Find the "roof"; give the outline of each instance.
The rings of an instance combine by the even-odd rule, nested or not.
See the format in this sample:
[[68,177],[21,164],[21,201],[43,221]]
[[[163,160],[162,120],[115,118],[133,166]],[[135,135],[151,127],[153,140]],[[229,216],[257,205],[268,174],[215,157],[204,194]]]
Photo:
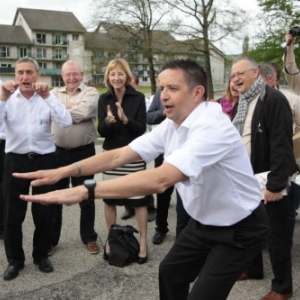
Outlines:
[[17,20],[18,14],[21,14],[27,23],[31,30],[57,31],[62,32],[86,32],[86,29],[84,27],[75,16],[72,12],[68,12],[47,10],[34,9],[22,8],[17,8],[17,10],[14,18],[13,25],[15,25]]
[[0,25],[0,43],[3,44],[33,44],[33,41],[29,38],[24,29],[22,26],[8,25]]

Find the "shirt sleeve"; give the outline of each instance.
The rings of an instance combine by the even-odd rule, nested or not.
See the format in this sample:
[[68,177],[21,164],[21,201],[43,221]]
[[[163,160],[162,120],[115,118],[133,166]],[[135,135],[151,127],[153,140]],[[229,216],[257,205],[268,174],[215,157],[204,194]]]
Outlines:
[[53,120],[62,127],[68,127],[72,125],[72,118],[70,114],[67,110],[64,105],[60,103],[56,97],[52,94],[50,94],[50,96],[46,99],[44,100],[47,105],[50,109],[51,113],[51,119]]
[[300,95],[300,75],[299,70],[296,64],[295,60],[294,60],[290,62],[285,61],[285,55],[283,59],[284,61],[284,71],[286,79],[289,85],[292,89],[297,95]]

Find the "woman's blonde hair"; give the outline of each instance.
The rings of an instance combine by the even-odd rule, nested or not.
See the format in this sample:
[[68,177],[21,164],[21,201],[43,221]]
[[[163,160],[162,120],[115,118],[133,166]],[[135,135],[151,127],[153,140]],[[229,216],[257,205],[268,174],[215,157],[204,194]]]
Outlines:
[[128,63],[125,59],[121,58],[116,58],[118,59],[111,60],[108,64],[106,68],[104,79],[106,85],[109,89],[112,93],[113,92],[113,88],[110,83],[109,80],[109,74],[111,70],[117,66],[118,66],[125,72],[126,76],[126,81],[125,85],[129,85],[131,83],[133,76]]

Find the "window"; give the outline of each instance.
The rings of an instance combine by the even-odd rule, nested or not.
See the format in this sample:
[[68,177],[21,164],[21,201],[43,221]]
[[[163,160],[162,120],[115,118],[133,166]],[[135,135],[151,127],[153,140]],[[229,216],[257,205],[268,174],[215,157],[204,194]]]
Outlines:
[[10,51],[9,47],[0,47],[0,57],[10,57]]
[[62,50],[60,49],[55,49],[53,57],[53,59],[62,59]]
[[46,58],[46,49],[44,48],[37,48],[37,58]]
[[73,34],[73,41],[78,41],[79,39],[79,35],[77,34]]
[[62,40],[61,35],[55,35],[55,44],[62,44]]
[[148,77],[143,77],[143,82],[147,82],[148,81]]
[[10,68],[13,66],[10,64],[1,64],[0,68],[1,67],[2,68]]
[[24,57],[28,56],[27,53],[27,48],[23,47],[20,47],[19,52],[20,50],[20,57]]
[[40,68],[45,69],[47,68],[47,63],[43,62],[39,62],[38,64]]
[[38,43],[42,44],[46,44],[46,34],[38,33],[36,35],[36,39]]
[[63,81],[60,75],[53,75],[52,78],[52,87],[59,87],[64,85]]

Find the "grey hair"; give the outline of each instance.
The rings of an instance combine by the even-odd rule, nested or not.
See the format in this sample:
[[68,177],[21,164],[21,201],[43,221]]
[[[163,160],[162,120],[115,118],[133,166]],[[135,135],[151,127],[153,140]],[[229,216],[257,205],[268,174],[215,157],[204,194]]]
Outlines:
[[269,79],[270,78],[277,73],[276,72],[276,71],[273,66],[269,63],[262,63],[258,64],[258,67],[260,74],[264,76]]
[[21,63],[29,62],[33,64],[36,70],[37,71],[41,70],[40,69],[38,64],[36,60],[30,57],[24,57],[20,58],[16,63],[16,66]]
[[72,60],[69,60],[65,62],[64,63],[62,66],[62,71],[64,67],[70,65],[76,65],[74,66],[78,67],[79,71],[82,72],[82,68],[80,64],[76,61]]
[[257,62],[253,59],[249,57],[241,57],[239,58],[232,63],[235,64],[241,61],[246,61],[250,63],[253,68],[258,68],[258,66]]

